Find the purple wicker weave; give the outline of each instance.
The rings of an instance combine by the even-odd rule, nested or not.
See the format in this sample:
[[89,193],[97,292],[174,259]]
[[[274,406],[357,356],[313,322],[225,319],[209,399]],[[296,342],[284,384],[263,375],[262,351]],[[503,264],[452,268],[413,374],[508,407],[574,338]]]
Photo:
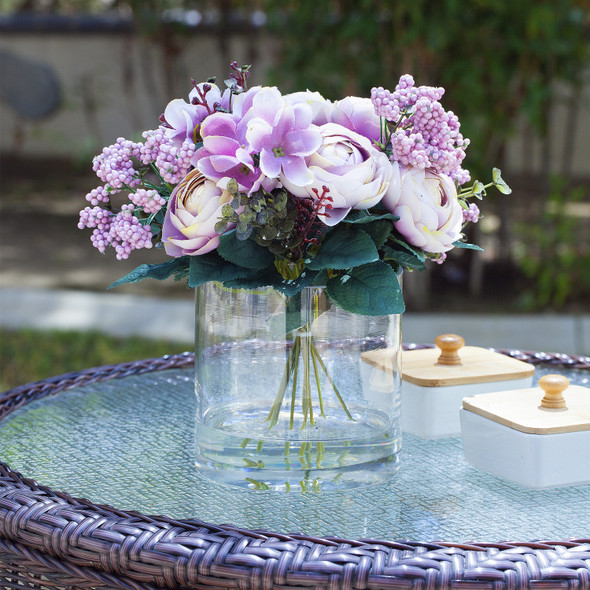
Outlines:
[[[155,590],[159,589],[320,590],[434,588],[543,589],[574,588],[590,589],[590,538],[496,543],[438,543],[363,539],[320,538],[240,529],[227,525],[219,526],[194,520],[176,520],[162,516],[150,516],[94,503],[36,484],[0,462],[0,588]],[[0,395],[0,419],[33,400],[81,385],[164,369],[190,367],[194,362],[193,354],[178,355],[82,371],[19,387]],[[590,358],[567,355],[500,350],[496,351],[536,364],[590,370]],[[405,348],[426,347],[411,344]]]

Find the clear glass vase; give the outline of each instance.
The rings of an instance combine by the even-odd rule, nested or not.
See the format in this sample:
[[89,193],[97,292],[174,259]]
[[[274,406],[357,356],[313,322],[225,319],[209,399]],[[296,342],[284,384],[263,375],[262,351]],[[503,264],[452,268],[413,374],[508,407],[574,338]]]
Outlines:
[[270,288],[255,290],[232,289],[211,281],[196,290],[195,389],[197,400],[196,427],[196,465],[205,476],[218,482],[261,490],[306,491],[341,490],[384,482],[398,471],[401,445],[400,406],[401,319],[399,315],[363,316],[344,311],[329,300],[323,287],[307,287],[298,295],[290,298]]

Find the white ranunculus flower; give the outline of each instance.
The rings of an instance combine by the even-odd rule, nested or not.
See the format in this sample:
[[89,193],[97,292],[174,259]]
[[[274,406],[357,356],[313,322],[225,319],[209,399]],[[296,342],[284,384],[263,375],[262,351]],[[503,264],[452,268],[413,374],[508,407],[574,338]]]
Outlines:
[[410,244],[416,246],[429,253],[443,253],[453,248],[453,243],[461,238],[461,230],[463,222],[462,208],[458,202],[455,184],[451,178],[443,174],[437,174],[424,169],[400,167],[394,163],[394,169],[390,183],[382,202],[387,209],[400,218],[395,224],[396,228]]
[[[176,187],[170,196],[162,230],[162,239],[166,253],[170,256],[176,257],[184,255],[201,255],[216,249],[219,244],[220,235],[215,231],[215,226],[222,214],[222,209],[224,205],[232,201],[233,197],[229,192],[220,186],[223,182],[217,183],[204,177],[198,170],[192,170]],[[235,224],[228,224],[227,230],[232,229]]]
[[317,198],[322,192],[325,185],[329,190],[329,195],[332,199],[332,209],[321,211],[319,216],[326,225],[334,225],[343,219],[351,209],[367,209],[377,204],[383,197],[387,190],[392,172],[392,166],[386,155],[373,147],[369,139],[338,124],[329,123],[320,127],[322,143],[318,150],[309,157],[308,167],[313,176],[313,182],[303,187],[295,186],[285,178],[279,178],[287,190],[296,196]]
[[360,134],[375,142],[380,141],[381,129],[381,124],[380,117],[375,113],[375,109],[371,99],[353,96],[349,96],[335,103],[330,121],[339,124]]
[[283,97],[286,102],[293,105],[299,103],[304,103],[309,105],[312,110],[312,123],[316,125],[323,125],[331,120],[332,113],[335,107],[334,103],[326,99],[318,92],[313,92],[308,90],[284,95]]

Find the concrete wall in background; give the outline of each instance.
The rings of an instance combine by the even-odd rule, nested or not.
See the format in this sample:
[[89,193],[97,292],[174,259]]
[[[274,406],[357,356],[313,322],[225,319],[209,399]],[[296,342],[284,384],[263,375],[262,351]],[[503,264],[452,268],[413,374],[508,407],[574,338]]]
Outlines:
[[[20,80],[20,91],[28,96],[39,91],[33,76],[28,84],[22,80],[23,74],[37,73],[44,66],[52,71],[59,82],[61,97],[59,108],[45,116],[34,118],[14,107],[14,97],[0,101],[0,152],[23,156],[75,156],[85,160],[118,137],[134,138],[143,130],[157,128],[159,116],[171,98],[187,98],[192,87],[191,78],[201,83],[214,74],[222,87],[229,72],[229,62],[234,59],[241,63],[255,63],[250,83],[263,83],[270,64],[272,42],[263,35],[236,34],[223,39],[212,33],[197,34],[183,45],[176,59],[166,60],[159,45],[129,33],[63,33],[5,33],[0,40],[0,59],[5,62],[17,60],[16,74]],[[0,86],[6,88],[16,69],[3,67]]]
[[[261,30],[246,33],[238,32],[223,36],[210,32],[197,33],[183,44],[181,50],[174,59],[165,60],[161,47],[129,32],[15,32],[3,35],[0,41],[0,57],[16,58],[29,66],[41,65],[51,69],[58,83],[61,96],[59,106],[51,113],[35,118],[19,112],[3,93],[0,103],[0,152],[19,156],[73,156],[86,162],[105,145],[112,143],[119,136],[134,138],[140,131],[157,127],[157,118],[171,98],[186,97],[191,89],[190,77],[202,82],[213,74],[222,82],[230,60],[253,64],[253,83],[263,83],[276,52],[271,38]],[[552,117],[556,140],[551,143],[551,161],[555,172],[566,172],[577,177],[590,177],[588,158],[590,151],[590,87],[585,88],[582,96],[576,97],[576,107],[569,105],[571,90],[562,86],[563,102],[556,104]],[[543,162],[541,144],[522,127],[508,147],[506,171],[521,173],[540,173]],[[38,90],[33,78],[19,90],[29,97]],[[568,135],[567,120],[575,107],[575,136]],[[10,71],[3,67],[0,88],[8,89]],[[389,85],[383,80],[375,80],[376,84]]]

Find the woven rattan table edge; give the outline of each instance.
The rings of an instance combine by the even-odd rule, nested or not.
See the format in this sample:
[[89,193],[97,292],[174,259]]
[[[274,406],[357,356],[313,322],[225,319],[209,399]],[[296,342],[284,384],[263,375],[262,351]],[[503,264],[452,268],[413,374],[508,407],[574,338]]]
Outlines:
[[[147,515],[100,504],[40,485],[0,462],[0,562],[15,579],[43,580],[43,588],[75,588],[74,580],[85,580],[84,587],[147,590],[159,588],[357,588],[452,587],[527,588],[535,585],[546,588],[590,588],[590,539],[538,540],[451,543],[404,540],[319,538],[205,523],[194,519],[176,520],[163,515]],[[51,378],[12,389],[0,395],[0,419],[32,400],[86,384],[137,374],[192,366],[195,357],[188,353],[95,368]],[[590,370],[590,358],[553,353],[492,349],[512,357],[537,364]],[[405,349],[424,348],[433,346],[410,344]]]

